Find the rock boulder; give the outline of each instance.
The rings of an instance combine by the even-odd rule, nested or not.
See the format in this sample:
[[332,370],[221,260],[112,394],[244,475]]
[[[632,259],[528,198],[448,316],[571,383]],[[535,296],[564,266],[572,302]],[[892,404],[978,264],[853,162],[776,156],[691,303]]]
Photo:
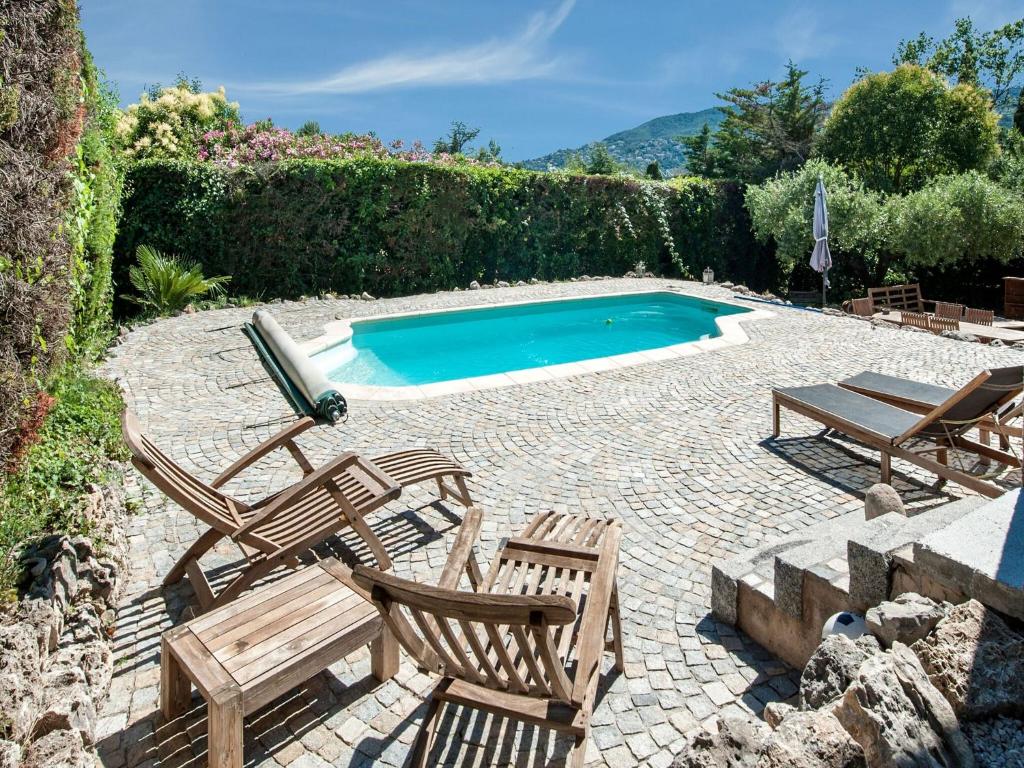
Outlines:
[[799,696],[800,710],[818,709],[842,695],[852,681],[856,679],[858,670],[873,650],[869,642],[860,639],[856,642],[843,635],[829,635],[822,642],[809,660],[801,676]]
[[879,639],[883,646],[889,647],[896,641],[909,645],[926,637],[945,616],[943,609],[932,599],[913,593],[905,593],[890,601],[884,602],[868,610],[865,619],[868,629]]
[[865,768],[866,764],[863,750],[843,728],[835,716],[826,711],[793,712],[786,716],[763,744],[757,764],[758,768]]

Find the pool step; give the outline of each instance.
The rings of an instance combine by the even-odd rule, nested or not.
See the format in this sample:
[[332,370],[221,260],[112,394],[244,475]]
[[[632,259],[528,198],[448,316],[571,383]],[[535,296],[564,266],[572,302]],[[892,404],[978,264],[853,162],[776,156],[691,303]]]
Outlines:
[[739,627],[767,648],[794,666],[803,666],[820,641],[820,630],[827,618],[840,611],[864,612],[868,607],[910,588],[949,599],[956,596],[948,590],[925,582],[913,559],[913,545],[931,532],[946,527],[985,503],[985,499],[969,497],[908,517],[893,512],[866,521],[863,511],[852,512],[770,541],[731,560],[715,565],[712,571],[712,611],[717,618]]

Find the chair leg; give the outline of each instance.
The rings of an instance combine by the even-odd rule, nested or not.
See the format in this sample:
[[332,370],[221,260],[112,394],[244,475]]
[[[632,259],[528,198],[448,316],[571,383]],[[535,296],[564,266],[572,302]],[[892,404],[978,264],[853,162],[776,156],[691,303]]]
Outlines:
[[443,702],[432,695],[428,702],[428,708],[415,741],[407,764],[408,768],[426,768],[430,765],[428,761],[441,712]]
[[256,581],[265,576],[285,561],[278,559],[267,559],[246,568],[220,592],[209,606],[203,606],[204,611],[220,607],[233,600]]
[[446,500],[448,496],[447,490],[443,481],[440,477],[436,479],[436,483],[438,488],[438,492],[439,498],[442,501]]
[[454,480],[460,492],[461,496],[460,500],[467,508],[472,506],[473,502],[464,477],[455,475]]
[[612,640],[615,657],[615,668],[621,672],[624,670],[624,663],[622,642],[621,619],[617,583],[613,588],[609,619],[612,626]]
[[577,736],[575,739],[572,753],[567,762],[568,768],[582,768],[585,764],[587,747],[589,736],[589,725],[585,733]]
[[198,538],[177,561],[162,581],[165,587],[178,581],[185,576],[187,567],[192,560],[196,561],[219,541],[223,537],[222,533],[214,529],[210,529]]
[[233,684],[227,684],[211,692],[208,711],[208,763],[210,768],[243,768],[243,716],[242,697],[240,689]]
[[886,484],[891,484],[891,455],[882,451],[880,460],[881,470],[881,483]]
[[371,671],[376,680],[383,682],[389,680],[396,674],[399,666],[399,651],[398,642],[394,635],[387,626],[382,626],[381,634],[370,645],[371,661]]
[[173,720],[186,712],[191,701],[191,682],[170,650],[168,640],[165,636],[161,641],[160,671],[161,675],[159,693],[161,711],[166,721]]

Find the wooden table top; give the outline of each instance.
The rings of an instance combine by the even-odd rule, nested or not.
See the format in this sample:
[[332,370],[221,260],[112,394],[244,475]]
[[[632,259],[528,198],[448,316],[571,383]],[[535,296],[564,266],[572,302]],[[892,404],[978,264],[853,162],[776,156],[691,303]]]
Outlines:
[[[998,339],[1010,344],[1024,340],[1024,331],[997,326],[990,326],[971,323],[961,321],[958,329],[962,332],[971,334],[985,340],[991,340]],[[902,313],[897,310],[893,310],[888,313],[877,312],[871,317],[898,325],[902,325]]]
[[166,636],[173,653],[204,695],[223,685],[237,686],[241,690],[245,713],[250,712],[377,637],[384,625],[376,608],[353,589],[349,569],[333,558],[328,558],[269,585],[255,590],[220,608],[209,612],[169,631]]

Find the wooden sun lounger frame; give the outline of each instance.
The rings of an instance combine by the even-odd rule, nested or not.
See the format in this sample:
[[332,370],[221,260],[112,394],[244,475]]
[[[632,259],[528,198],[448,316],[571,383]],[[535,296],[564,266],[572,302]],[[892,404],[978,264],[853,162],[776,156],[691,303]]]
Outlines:
[[[849,419],[845,419],[788,396],[782,391],[773,389],[773,438],[780,436],[780,409],[784,407],[855,439],[865,445],[880,452],[881,483],[891,483],[891,460],[895,458],[904,460],[936,475],[943,481],[951,481],[991,498],[1005,494],[1005,489],[993,483],[948,466],[948,449],[955,448],[1014,467],[1021,467],[1020,461],[1016,456],[962,436],[952,435],[950,440],[925,437],[920,434],[925,427],[942,420],[943,414],[986,382],[992,374],[984,370],[945,402],[923,414],[915,424],[893,439],[887,439]],[[932,443],[932,447],[916,452],[903,446],[912,439],[925,439]],[[1014,393],[1008,393],[998,404],[1003,405],[1014,397]],[[929,457],[930,452],[936,454],[934,459]]]
[[[349,451],[316,469],[295,442],[295,438],[316,424],[311,417],[300,418],[238,459],[208,484],[181,469],[142,434],[135,416],[126,409],[122,415],[122,434],[132,454],[132,464],[163,493],[209,527],[180,557],[163,580],[165,587],[187,575],[203,611],[222,606],[281,565],[298,567],[298,556],[349,526],[357,533],[383,570],[392,566],[384,545],[365,522],[364,516],[400,496],[403,486],[435,479],[442,500],[451,497],[468,507],[473,504],[465,480],[471,472],[431,449],[409,449],[369,460]],[[251,505],[234,498],[220,490],[231,478],[280,447],[287,450],[303,473],[302,480]],[[225,536],[238,545],[249,564],[216,595],[198,561]],[[301,531],[312,522],[316,527]],[[454,488],[445,481],[451,477]]]
[[[553,513],[537,516],[520,537],[512,538],[499,550],[486,576],[481,577],[472,548],[482,521],[482,512],[472,508],[467,513],[437,586],[425,586],[359,565],[353,570],[354,583],[367,590],[391,632],[422,668],[443,676],[432,693],[408,766],[426,767],[443,705],[452,703],[572,734],[576,740],[569,766],[583,766],[604,652],[614,650],[618,670],[624,668],[616,575],[622,526],[616,521]],[[462,573],[467,573],[474,592],[457,589]],[[610,624],[613,639],[606,640]]]

